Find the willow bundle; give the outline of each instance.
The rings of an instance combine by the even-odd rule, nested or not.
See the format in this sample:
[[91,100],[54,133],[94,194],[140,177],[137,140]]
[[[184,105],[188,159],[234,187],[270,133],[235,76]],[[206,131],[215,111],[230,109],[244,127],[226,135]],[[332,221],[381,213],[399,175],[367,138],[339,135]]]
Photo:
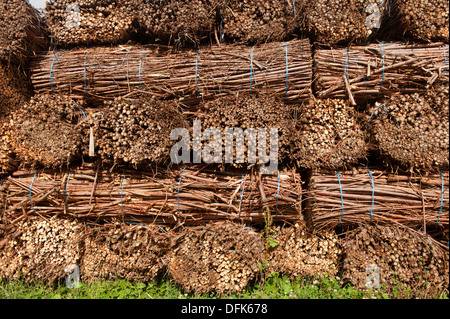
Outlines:
[[337,275],[341,249],[339,240],[336,234],[332,231],[323,231],[319,233],[312,233],[308,231],[304,225],[295,224],[294,227],[277,227],[273,229],[270,237],[272,241],[272,245],[269,249],[267,260],[268,264],[266,270],[269,274],[272,272],[277,272],[290,277],[298,277],[303,278],[314,277],[327,274],[333,275]]
[[[214,141],[203,141],[217,149],[221,150],[221,154],[226,154],[226,149],[227,129],[232,129],[241,128],[245,135],[246,129],[253,129],[255,133],[254,140],[249,138],[250,132],[244,140],[244,145],[243,154],[245,163],[249,163],[249,149],[257,152],[257,145],[260,135],[259,129],[265,129],[266,143],[266,154],[270,154],[270,129],[277,129],[278,157],[278,163],[287,158],[291,155],[289,148],[294,128],[293,125],[291,108],[285,105],[283,100],[270,95],[262,94],[237,94],[235,97],[229,96],[202,103],[200,111],[196,113],[197,119],[201,121],[202,132],[209,128],[216,128],[221,132],[222,139],[220,144],[214,143]],[[235,136],[233,140],[233,163],[238,163],[237,152],[236,143],[239,137]],[[194,135],[193,142],[199,142]]]
[[186,49],[179,49],[156,46],[138,47],[134,46],[106,48],[78,49],[67,51],[50,52],[35,60],[31,68],[31,79],[37,93],[48,93],[54,91],[61,94],[68,94],[74,97],[86,97],[94,102],[126,95],[137,90],[143,90],[159,98],[176,98],[185,105],[197,105],[201,99],[210,99],[238,92],[250,92],[262,91],[275,93],[286,98],[287,102],[296,103],[306,100],[310,97],[311,91],[312,65],[309,40],[294,40],[286,43],[270,43],[250,48],[237,45],[219,47],[203,48],[198,51]]
[[342,98],[349,98],[353,105],[386,96],[390,96],[395,93],[413,93],[425,91],[432,87],[449,86],[448,58],[449,46],[442,43],[436,43],[425,45],[406,45],[398,43],[390,43],[388,44],[373,44],[366,46],[355,46],[343,49],[321,50],[317,51],[314,58],[315,64],[315,81],[317,96],[323,98],[327,97]]
[[220,6],[220,17],[219,28],[221,32],[220,36],[241,42],[250,43],[262,43],[274,41],[280,41],[288,39],[299,26],[302,20],[304,1],[274,0],[251,0],[247,1],[233,0],[222,0]]
[[80,110],[83,105],[81,102],[77,102],[66,96],[44,94],[32,97],[30,101],[24,104],[17,110],[9,115],[5,131],[14,152],[24,165],[32,165],[36,164],[48,167],[54,167],[66,165],[80,157],[82,150],[88,143],[88,141],[83,141],[82,133],[80,128],[77,124],[82,116]]
[[241,224],[226,222],[220,222],[203,226],[184,228],[179,238],[180,244],[175,246],[170,259],[169,270],[171,277],[187,291],[191,291],[198,294],[215,291],[220,294],[242,291],[259,271],[258,265],[262,262],[263,252],[263,245],[259,234],[252,229]]
[[83,0],[75,2],[71,0],[53,0],[46,3],[47,23],[53,38],[56,44],[65,46],[70,45],[85,45],[105,43],[112,43],[127,42],[137,28],[137,14],[136,10],[138,1],[134,0],[123,0],[119,1],[111,0]]
[[80,264],[80,271],[83,275],[83,282],[89,282],[103,280],[115,280],[118,278],[134,282],[152,282],[161,274],[169,262],[169,255],[172,241],[171,233],[155,225],[144,226],[140,225],[126,225],[118,223],[90,227],[85,233],[84,240],[84,250]]
[[347,44],[353,42],[368,42],[376,32],[379,27],[385,13],[386,7],[381,5],[379,0],[352,0],[348,1],[322,0],[313,0],[308,2],[305,9],[305,26],[306,30],[314,40],[327,45],[338,44]]
[[[384,287],[384,291],[391,293],[396,292],[401,295],[408,294],[413,298],[434,298],[443,293],[448,293],[449,275],[449,268],[447,246],[442,247],[428,236],[413,230],[398,227],[362,226],[349,233],[343,247],[341,270],[344,282],[348,282],[358,289],[365,289],[377,283]],[[379,278],[375,279],[373,275],[367,270],[376,265],[379,270]]]
[[307,203],[308,221],[312,227],[316,229],[331,228],[336,226],[355,225],[372,222],[380,225],[391,226],[400,226],[418,229],[449,227],[449,178],[448,171],[433,175],[423,176],[394,175],[378,169],[356,169],[352,171],[335,172],[325,171],[315,171],[311,174],[306,199]]
[[31,86],[28,81],[25,75],[17,68],[10,65],[4,65],[0,62],[0,119],[14,110],[29,99],[31,95]]
[[23,280],[27,282],[52,284],[60,281],[69,275],[65,271],[67,266],[80,263],[82,255],[84,238],[88,228],[86,225],[72,220],[58,219],[44,219],[37,217],[32,217],[16,225],[14,233],[9,232],[7,236],[0,242],[0,278],[12,280]]
[[2,184],[6,185],[8,205],[5,215],[8,222],[23,217],[23,211],[30,215],[37,214],[44,216],[71,216],[88,220],[108,220],[119,218],[127,222],[133,222],[171,224],[183,223],[192,224],[203,224],[210,221],[227,220],[242,220],[246,222],[260,224],[269,219],[275,221],[295,221],[301,219],[301,180],[299,174],[286,170],[277,175],[259,175],[259,171],[255,170],[245,172],[237,169],[221,171],[213,167],[176,167],[169,171],[161,168],[153,172],[123,170],[117,173],[94,167],[85,166],[63,172],[48,170],[31,172],[27,171],[17,171]]
[[435,170],[441,168],[448,168],[449,164],[449,103],[448,90],[443,90],[439,92],[428,91],[423,94],[401,95],[395,95],[386,100],[383,104],[377,102],[367,113],[372,138],[376,149],[390,161],[402,164],[406,168],[416,168],[428,170]]
[[113,101],[106,101],[104,108],[95,111],[89,118],[93,125],[95,146],[96,152],[104,161],[112,161],[116,163],[124,162],[139,165],[151,163],[166,163],[170,161],[170,151],[175,142],[170,140],[171,131],[176,128],[185,127],[184,118],[179,110],[176,102],[157,100],[154,96],[149,98],[145,97],[142,99],[137,96],[131,98],[117,98]]
[[217,4],[220,0],[145,0],[139,2],[138,9],[139,21],[142,26],[150,36],[166,43],[172,41],[177,45],[187,43],[199,44],[204,39],[213,33],[216,24]]
[[0,3],[0,61],[17,65],[22,65],[27,63],[30,56],[32,56],[37,52],[46,49],[49,44],[49,40],[46,29],[41,20],[40,13],[33,8],[26,0],[2,0]]
[[408,0],[391,0],[391,23],[397,30],[403,36],[410,39],[417,39],[427,41],[444,41],[448,43],[449,37],[449,2],[446,0],[428,0],[424,1]]
[[299,110],[292,141],[291,154],[299,166],[307,168],[341,168],[350,166],[365,158],[368,150],[366,132],[362,124],[358,113],[347,101],[340,99],[312,99],[308,104],[304,104]]

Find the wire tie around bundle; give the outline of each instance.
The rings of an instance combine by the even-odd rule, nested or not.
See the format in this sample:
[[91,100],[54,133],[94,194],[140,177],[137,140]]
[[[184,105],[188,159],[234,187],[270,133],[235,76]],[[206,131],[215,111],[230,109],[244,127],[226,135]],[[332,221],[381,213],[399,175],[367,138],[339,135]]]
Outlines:
[[372,221],[374,208],[374,199],[375,189],[373,176],[369,168],[367,166],[366,170],[367,170],[371,180],[372,192],[371,208],[370,215],[370,221]]
[[251,49],[250,69],[250,93],[252,89],[252,87],[253,79],[255,84],[257,83],[255,74],[253,66],[253,46]]
[[441,192],[441,200],[439,214],[437,220],[437,224],[439,224],[439,220],[442,212],[443,207],[444,193],[444,177],[442,171],[442,169],[440,172],[442,185]]
[[85,91],[88,98],[89,96],[87,88],[87,81],[86,76],[87,78],[86,70],[87,72],[86,63],[86,59],[88,54],[90,50],[90,48],[86,53],[86,54],[84,58],[84,83]]
[[50,85],[54,94],[55,94],[55,91],[53,85],[53,68],[55,61],[57,57],[60,52],[59,50],[55,55],[52,61],[50,71]]
[[340,191],[341,203],[342,210],[338,225],[338,227],[341,223],[342,218],[344,213],[344,209],[343,194],[342,186],[340,178],[340,174],[338,171],[336,175],[337,176],[339,184]]
[[383,63],[382,76],[381,83],[379,93],[378,91],[378,95],[379,95],[383,86],[384,79],[385,75],[385,57],[383,48],[378,44],[376,45],[380,48],[382,55],[382,65]]
[[178,208],[178,212],[181,216],[180,204],[180,200],[179,198],[180,192],[180,187],[183,175],[185,170],[187,166],[186,164],[184,168],[182,171],[179,181],[178,185],[177,198]]
[[140,53],[139,66],[139,87],[142,91],[141,80],[142,64],[142,54],[143,50],[142,49]]
[[[445,52],[445,47],[443,44],[442,49],[443,47],[444,59],[444,63],[446,64],[448,63],[447,59],[446,50]],[[443,79],[441,85],[441,89],[443,88],[445,75],[446,70],[444,67],[443,75]]]
[[384,111],[386,116],[388,116],[388,112],[386,107],[384,102],[383,104],[375,108],[372,112],[370,117],[368,121],[370,122],[374,114],[375,115],[379,118],[378,115],[375,114],[375,111],[382,107],[383,107]]

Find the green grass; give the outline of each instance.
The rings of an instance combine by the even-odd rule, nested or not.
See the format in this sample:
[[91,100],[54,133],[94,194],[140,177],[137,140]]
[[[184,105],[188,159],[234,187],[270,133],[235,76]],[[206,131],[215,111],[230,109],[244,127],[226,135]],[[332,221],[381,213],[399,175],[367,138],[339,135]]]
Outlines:
[[[110,281],[101,281],[88,284],[81,283],[79,288],[67,288],[63,282],[50,287],[45,285],[26,283],[20,280],[10,281],[4,280],[0,281],[0,299],[211,299],[220,298],[243,299],[391,299],[412,298],[408,295],[387,293],[382,289],[360,291],[349,285],[343,285],[338,279],[327,276],[314,279],[298,279],[292,280],[274,273],[262,283],[261,281],[249,286],[243,292],[219,296],[214,293],[197,295],[185,292],[177,285],[168,279],[162,280],[156,283],[132,283],[124,280]],[[448,295],[434,296],[434,298],[448,299]]]

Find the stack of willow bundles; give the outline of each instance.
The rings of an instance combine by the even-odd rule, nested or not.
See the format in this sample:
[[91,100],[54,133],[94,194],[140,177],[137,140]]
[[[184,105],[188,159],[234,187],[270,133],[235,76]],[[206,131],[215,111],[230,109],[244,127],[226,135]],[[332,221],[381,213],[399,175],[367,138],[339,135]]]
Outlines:
[[28,59],[38,51],[44,50],[48,47],[49,41],[45,27],[41,20],[40,13],[33,8],[26,0],[2,0],[0,3],[0,61],[3,62],[21,65],[27,63]]
[[389,227],[376,225],[359,227],[349,233],[343,247],[341,270],[342,279],[358,289],[366,289],[368,284],[372,284],[377,281],[372,279],[367,269],[375,264],[379,269],[379,285],[385,287],[385,291],[391,293],[397,291],[397,294],[409,294],[412,287],[415,293],[428,298],[433,298],[448,292],[449,276],[449,267],[447,245],[442,246],[427,235],[408,229],[397,227]]
[[380,225],[401,226],[424,230],[428,227],[433,228],[440,227],[449,228],[449,176],[448,171],[437,174],[425,176],[400,175],[390,174],[379,169],[355,169],[351,171],[345,171],[337,172],[316,170],[311,173],[308,190],[306,195],[308,218],[308,222],[315,229],[331,228],[337,226],[354,225],[373,222]]
[[106,101],[103,109],[94,111],[89,122],[93,123],[95,151],[105,161],[112,161],[116,163],[124,162],[139,165],[147,163],[164,163],[170,161],[170,151],[175,142],[170,140],[171,131],[176,128],[184,127],[184,118],[178,109],[176,102],[158,100],[154,97],[140,99],[137,95],[133,98],[117,98],[113,101]]
[[14,152],[23,164],[28,165],[38,164],[47,167],[54,167],[66,165],[78,158],[81,155],[82,149],[88,145],[88,141],[83,141],[81,129],[78,125],[82,114],[80,110],[83,105],[81,101],[77,102],[66,96],[45,94],[32,97],[30,101],[24,104],[18,109],[9,115],[5,133],[8,137]]
[[216,23],[217,6],[220,0],[145,0],[139,2],[138,8],[139,22],[149,35],[152,37],[165,42],[173,42],[176,44],[183,44],[187,42],[196,44],[200,43],[202,39],[206,38],[213,33]]
[[448,43],[449,37],[449,2],[446,0],[428,0],[424,1],[410,0],[392,0],[390,23],[404,36],[408,38],[417,39],[427,41],[444,41]]
[[209,166],[185,167],[175,167],[170,170],[157,167],[152,172],[125,170],[116,173],[87,164],[79,168],[58,172],[54,170],[34,171],[17,171],[3,182],[7,196],[7,208],[3,219],[11,222],[24,216],[23,212],[45,216],[70,216],[89,220],[103,220],[120,219],[127,222],[174,224],[180,223],[195,224],[204,224],[211,221],[226,220],[242,220],[249,223],[262,224],[271,217],[273,221],[297,221],[301,219],[301,179],[299,174],[289,171],[285,171],[272,175],[260,175],[258,170],[245,171],[236,169],[231,169],[224,171]]
[[[215,128],[219,129],[222,136],[221,145],[215,143],[213,148],[221,150],[221,154],[226,154],[226,144],[227,128],[242,128],[244,135],[247,129],[254,129],[256,135],[255,136],[254,142],[258,143],[259,135],[259,129],[266,128],[266,154],[270,154],[270,141],[269,139],[270,129],[278,129],[278,161],[289,157],[289,148],[293,131],[291,108],[285,105],[283,100],[270,95],[262,94],[238,94],[234,97],[232,96],[220,98],[204,103],[199,112],[195,113],[202,126],[202,132],[209,128]],[[251,143],[251,139],[248,139],[250,132],[244,140],[244,162],[249,164],[249,149],[257,152],[257,145]],[[237,154],[236,142],[238,138],[234,136],[233,145],[233,163],[237,163]],[[208,141],[209,146],[215,141]],[[195,136],[192,142],[196,142]]]
[[220,294],[242,291],[259,271],[259,266],[263,259],[263,244],[260,235],[251,228],[241,224],[229,222],[219,222],[197,227],[187,227],[183,229],[178,239],[180,243],[174,247],[170,260],[169,269],[172,278],[187,291],[191,291],[197,294],[214,291]]
[[298,27],[302,20],[304,1],[274,0],[221,0],[221,6],[219,28],[222,32],[220,35],[240,42],[253,43],[261,43],[285,40],[291,36]]
[[104,43],[115,43],[127,41],[129,39],[136,27],[136,0],[81,0],[77,1],[67,0],[54,0],[46,2],[47,23],[55,43],[61,45],[84,45]]
[[352,0],[348,1],[324,0],[313,0],[308,2],[305,9],[305,27],[307,32],[318,42],[329,45],[334,44],[347,44],[353,42],[366,42],[370,39],[380,26],[386,7],[381,5],[379,0]]
[[298,117],[295,126],[296,128],[292,138],[292,156],[299,166],[307,168],[341,168],[350,166],[365,158],[368,150],[366,133],[360,119],[359,113],[346,101],[342,99],[312,99],[309,103],[302,105],[298,112]]
[[448,89],[438,92],[428,91],[424,94],[394,95],[383,103],[376,103],[367,113],[373,144],[380,153],[390,160],[401,164],[407,168],[416,168],[428,170],[448,168],[449,164],[449,104]]
[[205,48],[198,50],[168,48],[160,46],[138,47],[134,46],[105,48],[77,49],[69,51],[50,52],[35,60],[31,68],[31,79],[37,93],[56,92],[62,94],[69,94],[73,97],[86,97],[96,102],[125,95],[137,90],[142,90],[159,98],[177,98],[182,103],[188,105],[197,105],[201,99],[210,99],[238,92],[272,92],[286,98],[287,102],[296,103],[307,100],[311,94],[312,66],[310,40],[294,40],[287,42],[275,42],[253,47],[235,45]]
[[362,103],[385,96],[390,96],[395,93],[412,93],[425,91],[431,87],[449,86],[449,58],[449,46],[442,43],[436,43],[424,45],[407,45],[398,43],[380,44],[363,46],[355,46],[343,49],[318,50],[315,55],[315,84],[318,97],[328,97],[349,98],[353,104]]

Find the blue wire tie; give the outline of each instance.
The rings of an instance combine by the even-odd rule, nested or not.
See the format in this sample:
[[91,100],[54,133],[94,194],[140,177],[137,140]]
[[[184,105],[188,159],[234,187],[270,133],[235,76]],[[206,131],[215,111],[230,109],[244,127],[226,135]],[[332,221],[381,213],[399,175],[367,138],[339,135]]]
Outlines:
[[180,187],[183,175],[185,170],[187,166],[186,164],[181,174],[178,185],[177,197],[178,207],[178,212],[181,216],[180,203],[179,195],[180,193]]
[[441,202],[439,214],[437,220],[437,224],[439,224],[439,221],[443,207],[444,193],[444,177],[442,171],[442,169],[440,172],[442,184],[441,195]]
[[82,113],[84,117],[84,118],[88,118],[87,117],[84,111],[79,105],[79,104],[75,102],[76,106],[79,108]]
[[383,107],[384,111],[386,116],[388,116],[388,112],[386,107],[384,102],[383,104],[375,108],[372,112],[370,117],[368,121],[370,122],[374,114],[379,118],[375,113],[376,110],[382,107]]
[[348,49],[346,46],[345,50],[346,54],[346,60],[344,72],[344,79],[347,78],[348,80],[348,76],[349,60]]
[[295,23],[297,23],[296,14],[295,0],[294,2],[293,0],[293,7],[294,15]]
[[253,66],[253,48],[252,46],[251,51],[250,72],[250,93],[252,89],[252,85],[253,79],[255,84],[257,83],[255,74]]
[[35,208],[33,206],[31,198],[32,192],[32,186],[34,182],[37,172],[37,169],[35,172],[29,188],[29,197],[31,208],[36,212]]
[[338,227],[341,223],[341,221],[344,213],[344,209],[343,194],[342,186],[340,178],[340,176],[339,171],[336,175],[338,179],[340,190],[341,202],[342,210],[341,215],[340,217]]
[[277,189],[276,204],[276,216],[278,213],[278,203],[279,199],[280,183],[280,171],[278,171],[278,184]]
[[371,180],[372,190],[372,199],[371,206],[370,217],[370,221],[372,221],[374,208],[374,198],[375,188],[374,183],[373,176],[369,168],[366,168],[366,169],[368,172]]
[[141,75],[142,59],[142,54],[143,50],[142,49],[140,53],[139,68],[139,88],[142,89],[141,82]]
[[87,77],[86,70],[87,72],[86,63],[86,59],[88,54],[90,50],[90,48],[86,53],[86,54],[84,58],[84,81],[85,91],[88,98],[89,96],[87,86]]
[[68,190],[68,186],[70,178],[71,172],[69,172],[66,184],[65,191],[65,197],[66,211],[68,211],[68,204],[67,200],[68,198],[67,194]]
[[242,173],[241,182],[241,191],[240,198],[239,213],[238,217],[240,220],[241,216],[241,208],[242,204],[243,190],[244,174],[245,173]]

